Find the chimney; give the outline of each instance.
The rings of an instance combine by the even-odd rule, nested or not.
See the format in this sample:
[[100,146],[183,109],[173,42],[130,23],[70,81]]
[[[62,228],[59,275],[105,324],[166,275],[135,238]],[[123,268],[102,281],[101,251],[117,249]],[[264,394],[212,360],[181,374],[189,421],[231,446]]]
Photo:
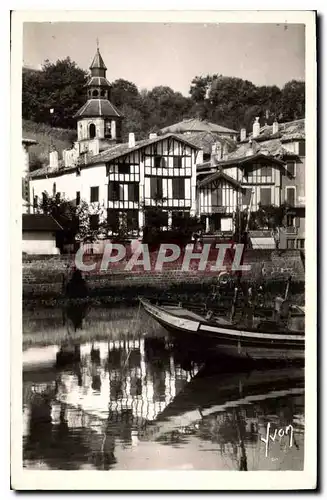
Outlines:
[[203,163],[204,159],[203,158],[203,149],[200,149],[197,154],[196,160],[196,164],[198,165]]
[[278,133],[279,129],[279,125],[277,121],[275,120],[273,124],[273,131],[272,129],[273,135],[274,135]]
[[55,150],[54,150],[49,153],[49,166],[51,170],[54,170],[58,168],[59,164],[59,156],[57,151]]
[[157,138],[157,134],[155,133],[150,133],[149,135],[149,139],[153,139]]
[[241,128],[240,135],[240,141],[242,142],[246,140],[246,128]]
[[223,145],[222,158],[224,160],[226,160],[229,152],[228,145],[226,141]]
[[253,138],[255,138],[259,136],[260,132],[260,126],[259,117],[256,117],[255,122],[253,124]]
[[212,145],[212,155],[210,156],[214,156],[217,161],[221,161],[222,157],[222,146],[220,142],[217,142]]
[[129,138],[128,142],[129,148],[131,148],[135,147],[135,134],[131,132],[130,134],[129,132]]

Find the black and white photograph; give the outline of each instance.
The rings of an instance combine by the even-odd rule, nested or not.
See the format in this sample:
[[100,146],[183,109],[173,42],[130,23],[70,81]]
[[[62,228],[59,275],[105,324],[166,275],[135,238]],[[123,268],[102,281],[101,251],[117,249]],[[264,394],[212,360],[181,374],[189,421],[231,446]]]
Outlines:
[[[17,489],[52,489],[155,490],[314,489],[316,485],[316,243],[316,20],[314,11],[161,13],[77,12],[12,12],[12,118],[18,126],[12,133],[12,167],[15,177],[12,187],[12,286],[17,286],[12,311],[12,488]],[[256,479],[240,472],[260,472]]]

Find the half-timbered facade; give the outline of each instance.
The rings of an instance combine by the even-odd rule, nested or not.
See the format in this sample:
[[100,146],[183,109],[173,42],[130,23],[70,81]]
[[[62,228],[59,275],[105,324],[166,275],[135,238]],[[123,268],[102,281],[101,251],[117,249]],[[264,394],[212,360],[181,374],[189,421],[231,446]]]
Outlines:
[[35,208],[44,193],[57,194],[78,204],[83,200],[89,204],[91,209],[100,205],[103,209],[98,221],[108,216],[113,234],[120,224],[125,224],[129,232],[135,235],[139,234],[144,226],[144,209],[159,204],[167,215],[167,227],[170,226],[175,213],[195,215],[196,211],[196,165],[198,150],[193,144],[172,134],[146,139],[135,143],[132,133],[129,143],[117,145],[97,155],[87,156],[87,163],[80,162],[69,167],[43,168],[31,174],[31,192]]
[[207,231],[228,231],[233,230],[233,214],[237,208],[243,210],[248,207],[251,201],[251,210],[255,211],[259,208],[259,204],[279,206],[285,203],[289,208],[284,227],[280,228],[280,248],[304,248],[305,216],[305,120],[297,120],[292,122],[261,127],[257,118],[253,126],[253,132],[247,140],[245,130],[241,130],[241,141],[236,149],[228,154],[222,160],[212,153],[211,161],[197,165],[197,187],[198,213],[202,218]]
[[259,204],[280,206],[281,202],[281,174],[284,170],[284,162],[264,154],[257,154],[252,156],[220,162],[218,171],[211,173],[198,182],[198,210],[200,215],[205,218],[206,230],[219,231],[234,231],[233,221],[236,210],[245,210],[250,204],[253,211],[258,210]]

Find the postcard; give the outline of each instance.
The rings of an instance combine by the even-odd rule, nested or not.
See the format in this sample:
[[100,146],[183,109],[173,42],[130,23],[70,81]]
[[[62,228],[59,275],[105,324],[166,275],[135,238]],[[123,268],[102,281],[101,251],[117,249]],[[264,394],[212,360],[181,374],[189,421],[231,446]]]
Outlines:
[[12,12],[11,93],[12,118],[11,255],[12,296],[11,301],[11,485],[14,490],[202,491],[235,490],[306,490],[317,488],[317,451],[316,202],[316,73],[316,14],[312,11],[57,11],[16,11]]

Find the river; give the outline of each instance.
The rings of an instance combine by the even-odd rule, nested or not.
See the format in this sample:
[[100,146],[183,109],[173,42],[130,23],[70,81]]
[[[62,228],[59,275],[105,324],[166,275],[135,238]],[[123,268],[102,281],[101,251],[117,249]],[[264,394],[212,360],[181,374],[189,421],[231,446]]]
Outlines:
[[[80,360],[71,365],[55,367],[52,358],[60,348],[59,341],[70,327],[61,311],[47,308],[24,312],[23,331],[26,339],[54,338],[56,343],[49,346],[37,346],[24,351],[25,367],[23,375],[23,463],[25,468],[56,470],[170,470],[174,469],[215,470],[303,470],[304,452],[304,373],[302,368],[291,367],[241,373],[234,369],[226,373],[208,370],[204,363],[186,358],[172,343],[163,330],[152,323],[139,310],[94,308],[84,311],[76,333],[80,339]],[[46,360],[50,357],[50,362],[39,364],[34,360]]]

